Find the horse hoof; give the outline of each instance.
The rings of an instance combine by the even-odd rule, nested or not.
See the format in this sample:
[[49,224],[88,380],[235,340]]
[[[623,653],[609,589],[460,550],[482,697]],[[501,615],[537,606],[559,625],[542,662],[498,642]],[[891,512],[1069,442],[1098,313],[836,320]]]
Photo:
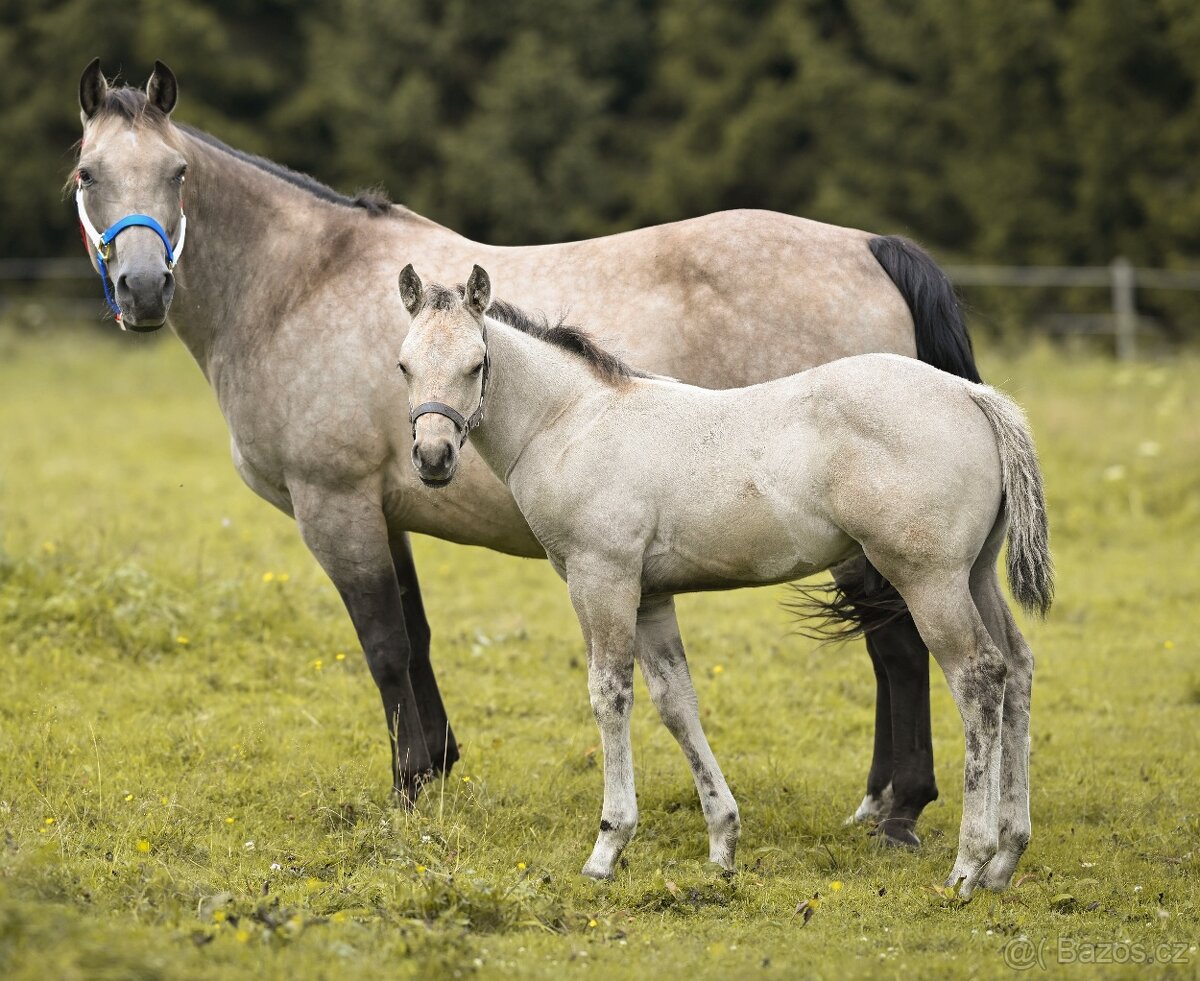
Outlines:
[[881,822],[871,834],[880,838],[882,844],[889,847],[894,847],[912,850],[918,850],[921,846],[921,842],[908,822],[888,819]]
[[394,785],[392,793],[392,799],[395,806],[407,811],[413,810],[425,784],[431,781],[435,775],[433,770],[429,769],[416,773],[401,776]]

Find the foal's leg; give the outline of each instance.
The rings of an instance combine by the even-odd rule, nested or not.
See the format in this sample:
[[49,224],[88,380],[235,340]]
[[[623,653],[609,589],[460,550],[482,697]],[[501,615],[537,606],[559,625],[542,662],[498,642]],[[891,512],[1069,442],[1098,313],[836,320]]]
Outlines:
[[431,632],[426,617],[408,535],[402,531],[389,535],[389,545],[399,587],[410,651],[409,675],[434,773],[449,772],[459,757],[459,750],[446,713],[430,659]]
[[369,667],[381,695],[392,743],[393,785],[403,804],[413,803],[432,768],[409,675],[410,647],[401,595],[391,557],[382,506],[372,494],[357,489],[333,490],[300,485],[288,487],[302,538],[339,591],[355,627]]
[[584,875],[596,879],[612,877],[619,857],[636,830],[638,815],[630,735],[637,612],[640,601],[640,585],[636,575],[625,576],[611,569],[568,572],[568,585],[572,603],[580,621],[587,649],[589,696],[600,733],[603,752],[604,792],[599,834],[592,853],[582,870]]
[[965,570],[960,575],[925,577],[901,587],[921,633],[942,669],[963,721],[966,747],[964,769],[964,793],[958,855],[946,885],[961,884],[960,896],[969,897],[998,848],[998,809],[1000,785],[1001,731],[1007,670],[1006,659],[989,634],[972,599]]
[[741,826],[738,808],[704,734],[699,717],[697,700],[678,627],[673,596],[645,601],[637,614],[637,656],[652,699],[663,722],[682,748],[692,772],[709,832],[710,846],[709,860],[730,871],[735,869],[735,852]]
[[1031,827],[1029,804],[1029,741],[1031,692],[1034,663],[1032,653],[1024,639],[1001,592],[993,562],[987,570],[987,578],[972,590],[990,634],[1007,656],[1008,669],[1003,708],[1001,774],[999,806],[999,848],[979,883],[986,888],[999,890],[1006,889],[1030,839]]

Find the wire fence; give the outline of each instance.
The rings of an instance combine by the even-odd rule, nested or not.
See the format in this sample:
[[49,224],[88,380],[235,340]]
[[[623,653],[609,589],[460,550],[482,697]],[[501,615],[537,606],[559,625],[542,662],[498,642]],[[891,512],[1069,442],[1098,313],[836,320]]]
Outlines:
[[[944,269],[956,286],[1028,288],[1087,288],[1106,289],[1110,293],[1111,315],[1062,315],[1058,319],[1072,329],[1113,335],[1116,356],[1123,361],[1137,357],[1139,333],[1147,326],[1147,320],[1137,312],[1137,289],[1200,292],[1200,270],[1181,270],[1135,267],[1126,258],[1118,257],[1106,266],[1067,267],[1061,266],[947,265]],[[11,259],[0,259],[0,312],[14,304],[14,293],[36,290],[37,302],[53,304],[76,313],[93,305],[81,299],[82,294],[69,296],[55,295],[45,287],[38,289],[39,284],[94,279],[95,273],[86,259]],[[10,284],[24,284],[15,291]]]

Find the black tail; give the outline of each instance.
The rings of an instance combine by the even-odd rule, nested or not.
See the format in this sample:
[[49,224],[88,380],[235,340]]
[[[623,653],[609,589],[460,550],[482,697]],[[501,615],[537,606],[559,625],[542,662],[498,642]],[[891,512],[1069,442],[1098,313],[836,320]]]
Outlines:
[[901,236],[877,236],[870,240],[869,247],[873,255],[890,277],[906,301],[914,321],[917,355],[919,359],[949,373],[977,382],[981,381],[975,361],[971,342],[956,293],[948,278],[928,253],[915,243]]

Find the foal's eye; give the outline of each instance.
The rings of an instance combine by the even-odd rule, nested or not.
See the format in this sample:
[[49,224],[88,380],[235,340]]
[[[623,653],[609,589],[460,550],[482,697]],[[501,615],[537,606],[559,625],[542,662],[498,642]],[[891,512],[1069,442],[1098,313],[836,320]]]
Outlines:
[[175,184],[182,185],[185,179],[187,171],[187,165],[182,165],[172,179]]
[[407,376],[408,372],[406,365],[402,361],[398,361],[396,367],[400,370],[401,374]]
[[90,171],[82,168],[77,171],[79,184],[84,187],[91,187],[94,183],[94,179]]
[[478,364],[468,372],[469,377],[474,377],[478,376],[481,372],[483,368],[483,363],[481,362]]

